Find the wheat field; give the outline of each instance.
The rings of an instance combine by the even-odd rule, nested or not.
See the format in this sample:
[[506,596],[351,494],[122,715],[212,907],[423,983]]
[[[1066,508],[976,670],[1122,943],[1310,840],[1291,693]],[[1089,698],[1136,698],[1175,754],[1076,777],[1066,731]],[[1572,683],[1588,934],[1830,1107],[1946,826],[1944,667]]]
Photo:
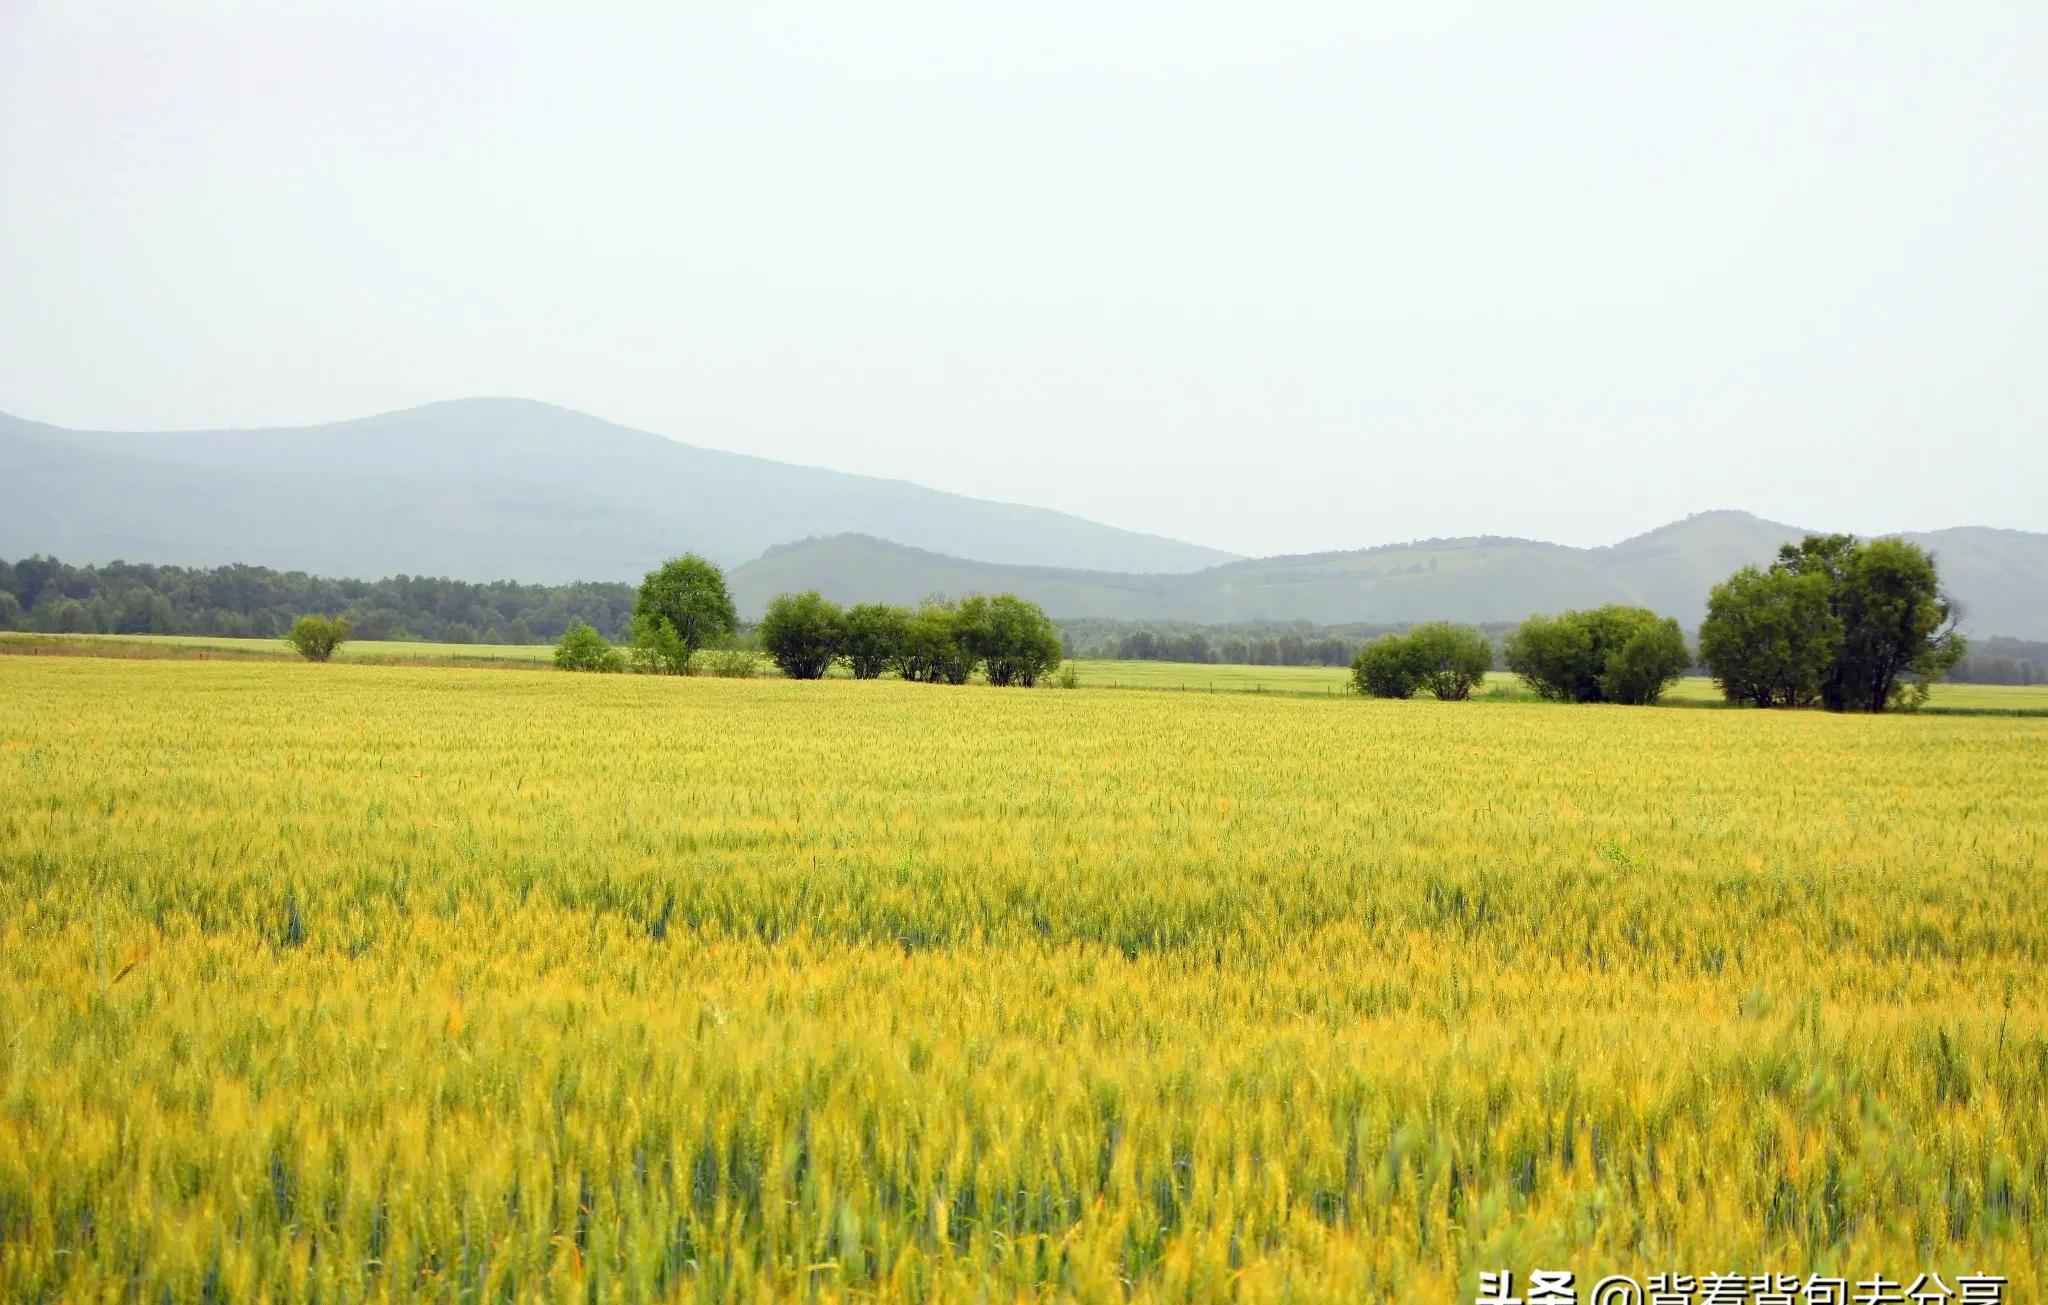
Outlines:
[[0,1299],[13,1300],[1472,1300],[1480,1270],[1552,1266],[1580,1272],[2004,1272],[2021,1302],[2048,1283],[2048,720],[1768,713],[599,676],[434,668],[0,657]]

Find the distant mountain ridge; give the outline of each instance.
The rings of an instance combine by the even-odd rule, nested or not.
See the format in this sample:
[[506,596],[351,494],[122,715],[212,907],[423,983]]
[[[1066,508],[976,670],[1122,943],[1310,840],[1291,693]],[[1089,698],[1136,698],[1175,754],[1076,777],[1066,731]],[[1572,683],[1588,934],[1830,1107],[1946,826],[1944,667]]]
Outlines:
[[[1737,511],[1704,512],[1606,547],[1584,548],[1502,537],[1429,540],[1350,551],[1241,560],[1182,575],[1133,575],[1043,567],[991,566],[866,536],[815,538],[775,548],[731,574],[735,597],[744,613],[758,613],[774,593],[815,588],[837,601],[914,602],[929,594],[1012,591],[1038,602],[1057,618],[1096,618],[1214,623],[1302,619],[1319,624],[1400,623],[1425,620],[1516,621],[1534,613],[1613,602],[1637,603],[1697,627],[1711,586],[1744,564],[1768,564],[1780,546],[1812,532]],[[1947,587],[1964,604],[1966,629],[2030,639],[2048,638],[2048,534],[1967,527],[1902,535],[1935,551]]]
[[905,482],[842,473],[687,445],[552,405],[519,399],[464,399],[311,427],[154,433],[75,431],[0,414],[0,556],[44,551],[75,561],[129,560],[202,566],[243,561],[342,577],[406,574],[545,582],[634,579],[665,556],[691,549],[732,567],[786,541],[816,534],[863,532],[982,560],[1149,573],[1192,570],[1232,559],[1233,554],[1047,510],[950,494]]
[[[0,557],[49,552],[72,562],[136,561],[188,565],[246,562],[337,577],[408,575],[547,583],[635,579],[660,558],[694,549],[728,566],[742,613],[755,616],[776,592],[815,588],[840,601],[915,601],[934,592],[1014,591],[1040,602],[1054,617],[1201,621],[1305,620],[1324,624],[1518,620],[1530,613],[1614,601],[1640,603],[1696,626],[1712,583],[1809,532],[1739,511],[1704,512],[1602,548],[1498,537],[1434,539],[1355,550],[1251,559],[1043,509],[963,497],[918,486],[700,448],[551,405],[518,399],[463,399],[317,427],[137,434],[67,430],[0,414]],[[1934,549],[1972,632],[2048,639],[2048,534],[1963,526],[1903,536]]]

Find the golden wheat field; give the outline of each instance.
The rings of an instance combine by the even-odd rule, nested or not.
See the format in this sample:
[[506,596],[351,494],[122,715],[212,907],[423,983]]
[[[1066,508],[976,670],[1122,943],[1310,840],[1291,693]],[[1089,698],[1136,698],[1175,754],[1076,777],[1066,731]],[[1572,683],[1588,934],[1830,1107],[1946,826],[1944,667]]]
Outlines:
[[29,1300],[760,1300],[1471,1301],[1481,1269],[1628,1272],[2005,1273],[2019,1302],[2048,1288],[2048,719],[1914,718],[820,682],[686,680],[429,668],[0,658],[0,1299]]

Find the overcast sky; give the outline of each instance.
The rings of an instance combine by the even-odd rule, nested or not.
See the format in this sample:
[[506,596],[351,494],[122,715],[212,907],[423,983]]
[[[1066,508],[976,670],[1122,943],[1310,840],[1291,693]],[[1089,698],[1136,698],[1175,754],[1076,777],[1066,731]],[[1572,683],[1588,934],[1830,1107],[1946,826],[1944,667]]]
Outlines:
[[164,4],[0,1],[0,410],[68,426],[142,429],[311,423],[476,393],[537,397],[696,443],[1046,506],[1254,554],[1351,546],[1486,532],[1601,544],[1702,508],[1743,507],[1795,524],[1873,530],[1988,524],[2048,530],[2048,3],[1419,4],[653,4],[570,18],[498,3]]

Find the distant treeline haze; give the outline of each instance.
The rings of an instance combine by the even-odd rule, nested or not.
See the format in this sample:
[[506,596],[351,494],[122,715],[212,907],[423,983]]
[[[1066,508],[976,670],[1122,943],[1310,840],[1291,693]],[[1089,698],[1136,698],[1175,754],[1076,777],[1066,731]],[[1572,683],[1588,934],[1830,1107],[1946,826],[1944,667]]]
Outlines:
[[[510,644],[555,642],[572,623],[584,622],[612,641],[628,639],[636,590],[631,584],[598,582],[551,585],[484,583],[401,575],[371,581],[335,579],[240,564],[209,569],[117,562],[102,566],[75,566],[37,555],[14,563],[0,559],[0,628],[58,633],[157,634],[281,637],[297,617],[310,611],[345,616],[356,639]],[[1315,625],[1306,621],[1212,625],[1094,619],[1058,620],[1068,657],[1226,664],[1348,667],[1364,644],[1384,634],[1403,632],[1408,624]],[[2048,643],[1994,637],[1972,639],[1969,653],[1946,678],[1961,682],[2022,685],[2048,684]],[[1503,621],[1479,626],[1497,650],[1514,625]]]
[[0,628],[60,633],[157,634],[281,637],[299,615],[317,613],[345,616],[356,639],[511,644],[554,642],[572,624],[583,621],[613,639],[623,638],[630,625],[636,590],[631,584],[591,582],[549,586],[501,582],[483,583],[401,575],[373,581],[334,579],[244,565],[204,569],[114,562],[105,566],[73,566],[40,555],[12,563],[0,559]]

